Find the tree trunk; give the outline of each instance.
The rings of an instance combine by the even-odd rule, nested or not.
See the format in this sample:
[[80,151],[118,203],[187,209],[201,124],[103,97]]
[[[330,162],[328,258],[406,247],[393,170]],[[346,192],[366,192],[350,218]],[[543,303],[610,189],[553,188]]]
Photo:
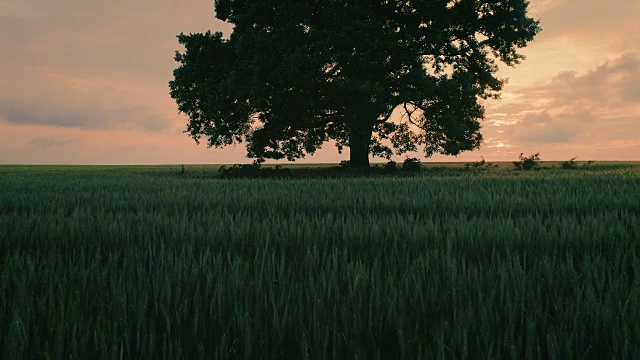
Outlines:
[[350,163],[352,167],[363,168],[369,168],[370,164],[369,159],[369,147],[372,134],[373,126],[362,124],[352,124],[349,140],[350,154]]

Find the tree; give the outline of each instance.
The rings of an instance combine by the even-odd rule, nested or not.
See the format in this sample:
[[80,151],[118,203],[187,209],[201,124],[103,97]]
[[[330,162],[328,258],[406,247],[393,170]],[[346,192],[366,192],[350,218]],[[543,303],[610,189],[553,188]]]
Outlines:
[[198,143],[204,135],[211,148],[247,142],[248,157],[294,160],[313,153],[329,140],[334,140],[340,153],[346,147],[350,147],[350,161],[353,166],[369,166],[369,154],[387,158],[423,147],[426,157],[438,153],[452,155],[479,147],[482,140],[479,121],[484,117],[484,108],[478,103],[478,99],[497,98],[506,80],[496,78],[497,60],[513,67],[525,58],[516,50],[526,46],[540,30],[539,22],[527,16],[529,2],[525,0],[261,0],[215,0],[216,17],[235,26],[228,40],[220,33],[179,34],[177,39],[187,50],[176,53],[175,58],[179,65],[170,84],[171,96],[176,100],[179,111],[188,115],[187,133]]

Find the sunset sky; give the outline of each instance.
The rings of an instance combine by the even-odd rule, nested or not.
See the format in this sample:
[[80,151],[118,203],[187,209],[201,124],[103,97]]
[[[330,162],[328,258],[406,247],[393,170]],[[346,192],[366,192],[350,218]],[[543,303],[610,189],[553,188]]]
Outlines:
[[[169,95],[168,83],[177,64],[173,60],[174,51],[181,49],[175,37],[179,33],[221,31],[228,35],[232,27],[214,18],[213,0],[57,0],[0,0],[0,164],[172,164],[249,162],[243,145],[216,150],[197,144],[182,132],[187,121]],[[531,0],[531,16],[541,20],[542,33],[523,51],[528,59],[514,69],[502,65],[499,75],[510,79],[502,94],[502,99],[486,101],[487,116],[483,123],[485,142],[479,150],[454,157],[434,156],[433,161],[477,161],[482,155],[489,161],[515,160],[519,154],[540,152],[542,160],[566,160],[575,156],[580,160],[640,160],[640,0]],[[337,162],[348,158],[348,151],[339,156],[334,146],[327,144],[316,155],[297,162]]]

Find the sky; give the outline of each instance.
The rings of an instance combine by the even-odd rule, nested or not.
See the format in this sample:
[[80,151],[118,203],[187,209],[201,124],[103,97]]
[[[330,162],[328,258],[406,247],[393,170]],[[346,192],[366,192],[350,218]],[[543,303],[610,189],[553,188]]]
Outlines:
[[[233,27],[214,18],[213,0],[0,0],[0,164],[148,164],[249,163],[243,144],[222,149],[208,149],[205,144],[198,145],[183,131],[187,121],[169,95],[168,83],[173,77],[175,50],[181,50],[176,34],[219,30],[228,35]],[[488,161],[514,161],[521,152],[526,155],[539,152],[542,160],[640,160],[640,0],[531,0],[530,15],[541,21],[542,32],[522,52],[528,58],[514,69],[501,64],[498,76],[510,79],[499,100],[485,100],[486,116],[481,126],[485,141],[479,150],[464,153],[456,157],[437,155],[426,161],[475,161],[483,157]],[[337,162],[348,158],[348,150],[340,156],[335,147],[328,143],[315,155],[296,161],[300,163]]]

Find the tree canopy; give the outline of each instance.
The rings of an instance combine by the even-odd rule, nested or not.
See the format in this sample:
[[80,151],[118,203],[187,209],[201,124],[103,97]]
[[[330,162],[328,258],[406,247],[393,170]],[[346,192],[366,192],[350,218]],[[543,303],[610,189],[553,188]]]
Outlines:
[[176,52],[175,59],[179,64],[169,85],[179,110],[189,117],[186,132],[197,142],[205,138],[209,146],[217,147],[246,142],[249,157],[259,159],[297,159],[313,153],[328,141],[333,140],[340,151],[349,146],[351,165],[368,167],[370,154],[387,158],[411,151],[423,150],[427,157],[437,153],[452,155],[478,148],[481,142],[480,123],[484,116],[484,109],[478,99],[497,98],[506,81],[496,77],[499,61],[512,67],[525,58],[516,51],[526,46],[540,30],[539,22],[528,16],[528,0],[307,0],[215,0],[216,17],[235,26],[228,39],[219,32],[180,34],[177,38],[186,50]]

